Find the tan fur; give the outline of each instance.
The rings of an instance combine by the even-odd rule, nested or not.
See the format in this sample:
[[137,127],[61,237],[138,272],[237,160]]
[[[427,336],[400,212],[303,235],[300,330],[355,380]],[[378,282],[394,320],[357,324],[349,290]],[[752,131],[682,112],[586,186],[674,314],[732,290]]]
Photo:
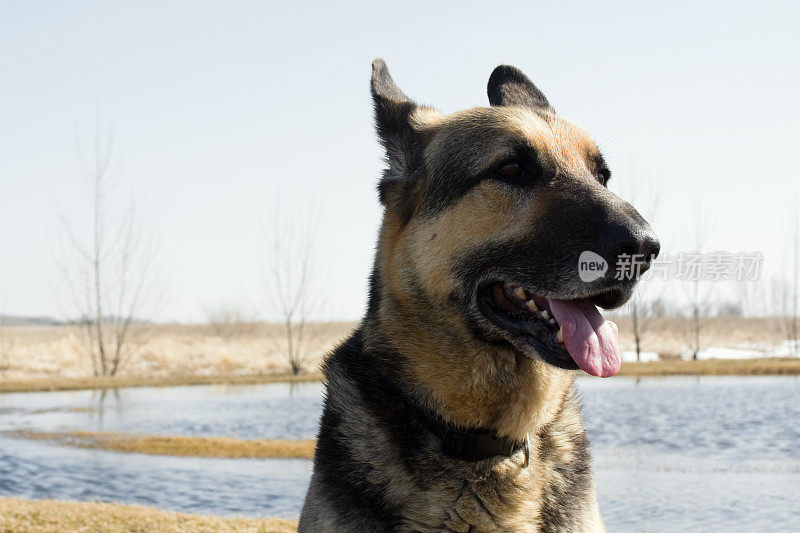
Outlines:
[[[411,517],[397,531],[429,531],[534,532],[540,530],[540,510],[544,502],[543,488],[565,482],[556,467],[557,462],[570,460],[575,437],[582,429],[578,404],[572,398],[565,403],[560,419],[546,433],[548,441],[543,447],[534,435],[531,447],[530,466],[523,469],[524,455],[521,451],[477,475],[469,463],[454,472],[431,478],[423,491],[410,475],[387,434],[380,427],[379,421],[360,409],[352,418],[343,418],[342,433],[347,435],[348,447],[355,460],[371,465],[373,469],[369,482],[391,486],[391,492],[385,495],[388,501],[402,510],[404,516]],[[581,531],[603,531],[596,500],[576,511]],[[313,531],[339,531],[333,524],[324,522],[326,516],[335,514],[324,508],[326,498],[319,498],[310,493],[306,505],[320,507],[307,515],[318,517]],[[357,395],[340,397],[340,405],[358,405]],[[356,390],[341,386],[339,390]],[[312,479],[312,491],[317,486]]]
[[449,151],[449,146],[462,140],[481,144],[481,157],[474,161],[473,170],[480,171],[507,155],[509,141],[516,140],[526,142],[539,153],[549,159],[550,164],[572,174],[586,174],[590,159],[599,153],[594,142],[585,130],[555,115],[541,115],[524,108],[488,108],[476,107],[444,117],[426,113],[417,115],[417,128],[427,136],[432,136],[432,140],[426,148],[426,161],[434,166]]
[[[466,426],[493,427],[500,435],[521,439],[548,422],[572,381],[572,373],[523,357],[512,350],[477,346],[460,313],[448,312],[447,300],[456,283],[452,276],[452,259],[473,246],[523,237],[529,227],[543,223],[545,198],[531,199],[493,181],[484,181],[435,219],[413,217],[407,226],[387,211],[382,229],[379,250],[379,267],[389,293],[380,310],[381,327],[398,351],[411,361],[411,368],[433,407],[439,409],[452,422]],[[555,116],[543,118],[529,110],[476,108],[445,117],[430,113],[416,117],[432,137],[425,154],[429,166],[436,168],[447,143],[458,142],[461,136],[474,138],[489,130],[494,133],[484,141],[481,159],[474,162],[476,172],[504,157],[509,138],[524,139],[550,158],[553,164],[574,170],[579,167],[587,174],[587,161],[598,150],[584,131]],[[417,287],[435,307],[425,310],[410,296]]]
[[[498,435],[520,441],[530,435],[530,464],[525,468],[522,450],[507,458],[495,458],[477,466],[474,462],[454,460],[437,452],[443,444],[431,433],[423,433],[413,450],[432,450],[424,456],[425,482],[380,419],[381,413],[367,408],[352,374],[333,366],[327,372],[331,412],[336,412],[336,445],[345,449],[353,465],[367,465],[366,481],[383,488],[381,496],[403,521],[397,531],[538,531],[550,525],[544,509],[557,509],[572,486],[563,467],[586,450],[579,404],[573,393],[574,373],[525,356],[509,346],[478,341],[462,309],[451,300],[461,288],[454,272],[459,259],[471,251],[497,243],[523,241],[531,229],[548,223],[549,197],[547,189],[534,197],[492,180],[483,180],[446,208],[430,213],[421,210],[426,191],[421,184],[388,188],[375,266],[381,282],[377,311],[368,313],[363,324],[364,354],[375,354],[387,346],[403,360],[402,374],[415,400],[447,421],[464,427],[494,429]],[[464,146],[481,147],[462,151],[474,176],[513,156],[510,147],[523,142],[534,148],[544,164],[567,180],[596,180],[592,165],[599,151],[586,132],[552,114],[513,107],[476,108],[446,116],[427,108],[416,108],[410,123],[425,139],[424,163],[428,172],[447,172],[446,162]],[[303,531],[349,531],[341,513],[329,506],[325,488],[314,474],[300,524]],[[569,509],[568,531],[603,531],[592,487],[574,495],[580,503]]]
[[[448,421],[468,427],[490,427],[503,436],[519,439],[538,434],[542,427],[551,422],[573,380],[573,373],[522,356],[510,349],[477,346],[460,313],[450,312],[447,299],[457,283],[452,274],[453,258],[473,246],[522,237],[529,226],[539,223],[545,209],[534,202],[546,203],[546,199],[532,200],[492,181],[484,181],[435,219],[413,217],[406,226],[388,210],[382,227],[378,255],[378,267],[385,282],[378,327],[409,363],[421,396]],[[521,469],[522,453],[502,462],[485,475],[470,482],[467,489],[456,484],[431,487],[422,497],[402,500],[419,492],[391,454],[384,455],[374,471],[385,473],[386,479],[375,479],[401,488],[394,503],[402,505],[415,520],[408,528],[445,526],[454,531],[469,531],[471,526],[481,531],[537,531],[536,517],[542,504],[542,488],[564,482],[554,464],[571,460],[573,436],[583,430],[577,406],[569,403],[558,427],[548,434],[548,457],[538,456],[539,444],[534,436],[532,467]],[[523,138],[552,158],[552,164],[588,175],[587,162],[597,149],[586,133],[553,116],[546,120],[524,109],[504,111],[474,109],[445,118],[431,114],[424,115],[432,139],[425,154],[429,165],[435,167],[441,139],[473,134],[478,121],[495,121],[497,146],[488,138],[483,159],[474,162],[476,172],[507,155],[502,148],[508,144],[504,136]],[[349,429],[363,434],[353,440],[354,449],[361,449],[358,460],[375,462],[373,445],[386,435],[363,435],[364,424]],[[595,501],[587,505],[586,530],[602,529]],[[433,305],[422,309],[412,295],[420,289]],[[487,509],[497,522],[487,519]]]

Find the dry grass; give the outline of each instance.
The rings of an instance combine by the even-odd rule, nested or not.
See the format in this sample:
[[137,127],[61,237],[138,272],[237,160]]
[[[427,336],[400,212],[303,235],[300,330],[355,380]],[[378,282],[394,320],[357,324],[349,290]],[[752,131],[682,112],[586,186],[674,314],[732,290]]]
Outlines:
[[[767,349],[765,356],[769,356],[768,348],[780,345],[786,338],[781,318],[750,318],[714,317],[701,320],[701,348],[716,347],[734,348],[757,347]],[[663,357],[676,356],[687,349],[687,319],[679,317],[652,319],[643,338],[642,350],[658,352]],[[623,350],[633,350],[635,346],[631,319],[627,317],[613,317],[620,330],[620,345]]]
[[223,458],[294,458],[309,459],[313,458],[315,444],[314,440],[282,440],[272,439],[242,440],[226,437],[201,437],[145,435],[109,432],[91,432],[81,431],[59,432],[38,432],[30,430],[14,430],[0,433],[6,437],[49,441],[62,445],[91,449],[99,449],[117,452],[160,455]]
[[[243,384],[298,380],[317,380],[320,361],[326,352],[353,330],[355,323],[312,324],[310,334],[319,339],[318,348],[309,362],[306,374],[296,377],[286,375],[288,364],[283,354],[281,324],[230,324],[222,334],[214,325],[157,325],[150,328],[148,340],[135,348],[135,355],[115,378],[92,378],[89,362],[82,352],[81,330],[73,327],[4,327],[3,334],[5,355],[0,373],[0,392],[141,386],[163,386],[205,384]],[[743,348],[766,357],[784,340],[780,319],[756,318],[711,318],[703,320],[702,347]],[[765,359],[760,362],[709,361],[703,364],[662,361],[652,366],[625,364],[622,372],[627,375],[682,374],[703,372],[732,374],[779,373],[794,372],[792,362],[778,363]],[[671,358],[686,350],[686,321],[680,317],[652,321],[643,340],[643,350],[657,352],[664,358]],[[614,317],[620,326],[620,342],[622,350],[632,350],[633,342],[630,318]]]
[[[300,375],[282,374],[252,375],[189,376],[147,377],[81,378],[41,378],[8,380],[0,381],[0,392],[25,392],[94,389],[106,389],[126,387],[146,387],[218,384],[260,384],[282,382],[317,382],[322,380],[322,375],[318,373]],[[666,375],[800,375],[800,359],[780,358],[755,358],[753,359],[713,359],[697,361],[686,361],[679,359],[672,359],[642,363],[627,362],[623,364],[619,375],[628,377]]]
[[800,375],[800,359],[782,358],[763,358],[759,359],[712,359],[696,361],[670,360],[664,360],[645,363],[623,363],[619,376],[631,376],[635,377],[644,376],[675,375]]
[[[289,372],[289,366],[285,356],[285,342],[281,325],[261,323],[234,325],[242,330],[232,335],[227,332],[222,336],[212,325],[155,325],[147,329],[146,341],[133,347],[133,355],[118,373],[122,377],[140,377],[203,376],[234,375],[249,376]],[[69,378],[83,378],[92,374],[91,365],[84,352],[84,339],[82,329],[70,326],[46,327],[4,327],[5,353],[0,370],[0,381],[46,377]],[[307,337],[315,339],[313,355],[309,359],[306,370],[316,372],[322,356],[354,329],[355,323],[343,322],[339,323],[313,323],[308,326]]]
[[229,375],[183,375],[179,374],[168,376],[126,376],[104,377],[48,377],[21,379],[3,379],[0,383],[0,392],[23,392],[92,389],[109,389],[127,387],[151,387],[222,384],[235,385],[258,384],[281,382],[313,382],[322,380],[321,373],[309,373],[297,375],[275,373],[277,374]]
[[228,518],[177,513],[152,509],[140,506],[89,502],[69,502],[45,500],[34,501],[15,498],[0,499],[0,533],[58,533],[65,532],[152,533],[184,532],[209,533],[214,532],[225,533],[242,532],[277,533],[294,532],[297,528],[297,520]]

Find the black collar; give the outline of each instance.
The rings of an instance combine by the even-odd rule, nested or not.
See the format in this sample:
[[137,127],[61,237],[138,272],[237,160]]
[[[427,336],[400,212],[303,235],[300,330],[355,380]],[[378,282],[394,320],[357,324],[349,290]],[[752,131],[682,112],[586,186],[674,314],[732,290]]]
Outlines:
[[525,450],[525,467],[529,461],[529,440],[527,436],[525,440],[521,442],[502,437],[498,437],[493,430],[483,429],[469,429],[461,428],[443,421],[434,415],[420,412],[421,417],[427,427],[441,442],[442,453],[450,457],[467,461],[478,461],[498,456],[510,457],[520,450]]
[[[520,450],[525,452],[524,468],[529,465],[530,447],[528,434],[522,442],[498,436],[493,430],[481,428],[463,428],[443,421],[439,415],[421,407],[407,394],[398,386],[385,369],[380,369],[374,376],[383,387],[378,386],[369,388],[369,394],[384,398],[389,397],[395,398],[392,407],[403,409],[405,416],[409,414],[431,432],[441,443],[441,449],[444,454],[453,458],[468,461],[478,461],[495,457],[510,457]],[[378,392],[382,387],[386,390],[383,395]]]

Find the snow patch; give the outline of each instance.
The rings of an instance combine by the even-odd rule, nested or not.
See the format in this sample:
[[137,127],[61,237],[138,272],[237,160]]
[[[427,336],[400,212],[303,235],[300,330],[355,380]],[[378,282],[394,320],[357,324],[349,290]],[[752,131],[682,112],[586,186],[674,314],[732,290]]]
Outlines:
[[[744,345],[736,348],[720,347],[711,347],[700,350],[698,357],[699,360],[711,359],[744,359],[778,357],[798,357],[800,354],[800,342],[794,340],[794,346],[792,341],[787,340],[778,345],[767,346],[761,345]],[[692,360],[692,352],[686,349],[680,356],[685,360]]]
[[[658,352],[652,351],[640,351],[640,362],[649,362],[658,361],[660,358]],[[637,362],[637,356],[635,350],[629,350],[627,351],[622,351],[621,353],[623,362]]]

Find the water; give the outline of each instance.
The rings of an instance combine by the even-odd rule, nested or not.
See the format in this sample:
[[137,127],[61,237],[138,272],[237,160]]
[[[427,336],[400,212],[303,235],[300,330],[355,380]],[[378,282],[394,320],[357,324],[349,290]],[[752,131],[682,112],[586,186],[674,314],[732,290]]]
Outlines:
[[672,453],[729,464],[756,459],[796,459],[800,440],[800,382],[797,377],[672,377],[633,379],[614,378],[610,380],[583,379],[578,382],[584,402],[584,414],[591,442],[599,449],[645,449],[650,452]]
[[[598,495],[606,526],[612,531],[761,530],[800,530],[800,457],[800,379],[793,377],[677,377],[603,380],[588,378],[579,380],[587,429],[592,443]],[[241,460],[162,457],[65,448],[44,443],[0,438],[0,495],[63,499],[119,501],[195,513],[255,516],[298,516],[311,470],[310,460]],[[227,435],[242,438],[313,438],[322,403],[321,384],[274,384],[245,386],[216,386],[126,389],[104,394],[96,391],[0,394],[0,427],[50,430],[74,429],[186,435]]]
[[135,454],[119,454],[103,451],[56,447],[41,442],[12,439],[0,439],[0,495],[25,497],[33,499],[92,500],[137,504],[185,512],[203,514],[297,517],[311,473],[311,461],[297,459],[237,460],[173,457]]
[[586,426],[591,441],[600,509],[609,530],[708,531],[752,530],[761,531],[800,531],[800,456],[800,379],[791,377],[671,377],[665,378],[596,380],[587,378],[580,381]]
[[266,438],[315,438],[322,405],[322,386],[318,383],[277,383],[262,385],[221,385],[178,387],[132,388],[109,391],[88,390],[64,392],[0,394],[0,420],[6,427],[33,428],[43,431],[58,431],[66,428],[90,431],[105,431],[173,435],[208,436],[229,436],[243,439]]

